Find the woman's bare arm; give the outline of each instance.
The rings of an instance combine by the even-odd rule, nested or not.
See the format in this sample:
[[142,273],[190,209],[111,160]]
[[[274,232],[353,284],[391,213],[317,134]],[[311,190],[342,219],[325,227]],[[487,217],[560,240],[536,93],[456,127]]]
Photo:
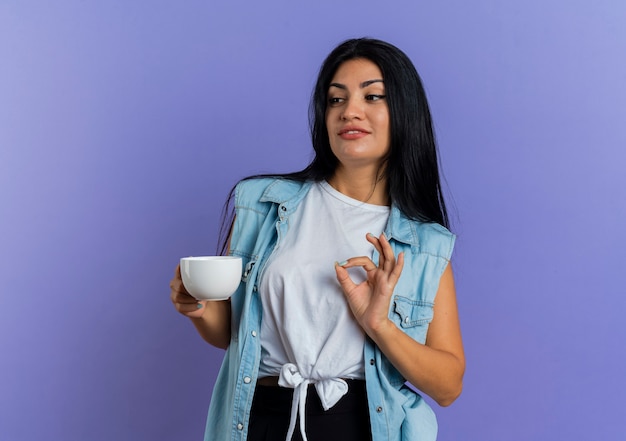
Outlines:
[[182,282],[180,271],[180,265],[178,265],[175,271],[175,277],[170,281],[171,295],[171,300],[178,311],[182,314],[190,318],[201,337],[210,344],[219,348],[225,349],[229,346],[231,329],[230,330],[231,310],[230,300],[218,301],[198,301],[187,292]]

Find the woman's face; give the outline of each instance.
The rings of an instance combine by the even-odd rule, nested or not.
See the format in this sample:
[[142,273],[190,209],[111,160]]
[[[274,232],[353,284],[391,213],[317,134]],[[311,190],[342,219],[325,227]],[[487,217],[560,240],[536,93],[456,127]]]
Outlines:
[[349,167],[354,166],[359,167],[373,165],[377,170],[389,149],[390,139],[390,126],[388,105],[385,96],[385,87],[381,71],[376,64],[366,59],[355,59],[344,62],[337,70],[327,92],[328,103],[326,113],[326,122],[331,149],[342,165]]

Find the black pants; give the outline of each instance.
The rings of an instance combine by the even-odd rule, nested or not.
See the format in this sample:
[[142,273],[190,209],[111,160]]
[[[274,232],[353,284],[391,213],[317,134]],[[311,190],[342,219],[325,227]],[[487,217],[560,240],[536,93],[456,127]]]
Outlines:
[[[314,386],[310,384],[307,393],[306,406],[305,431],[309,441],[366,441],[371,440],[370,425],[365,382],[358,380],[348,380],[349,390],[330,410],[324,411]],[[282,441],[286,439],[289,425],[293,393],[293,389],[274,386],[263,386],[257,385],[255,391],[251,412],[247,441]],[[298,419],[292,441],[302,441]]]

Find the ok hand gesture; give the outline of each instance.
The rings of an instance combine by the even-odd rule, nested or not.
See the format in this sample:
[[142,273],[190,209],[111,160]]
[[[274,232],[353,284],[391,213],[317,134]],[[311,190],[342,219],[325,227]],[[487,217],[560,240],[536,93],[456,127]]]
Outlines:
[[[343,290],[349,305],[357,321],[367,334],[373,337],[381,328],[391,323],[388,319],[388,310],[392,294],[401,274],[404,262],[404,256],[401,252],[396,259],[390,244],[384,234],[378,238],[368,233],[366,238],[375,248],[379,254],[378,266],[368,257],[364,256],[351,258],[344,262],[335,264],[337,278]],[[359,284],[355,284],[349,276],[347,269],[352,267],[361,267],[366,271],[367,279]]]

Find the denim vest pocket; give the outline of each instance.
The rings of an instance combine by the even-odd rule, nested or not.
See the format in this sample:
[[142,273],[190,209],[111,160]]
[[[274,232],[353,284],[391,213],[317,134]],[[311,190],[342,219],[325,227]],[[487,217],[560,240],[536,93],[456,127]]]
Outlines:
[[247,283],[251,275],[252,270],[254,266],[256,263],[256,258],[253,257],[252,260],[248,261],[245,265],[242,272],[242,281],[243,283]]
[[393,312],[390,317],[398,327],[415,340],[423,344],[425,343],[428,326],[432,320],[434,314],[433,303],[421,300],[415,300],[397,295],[393,299]]

